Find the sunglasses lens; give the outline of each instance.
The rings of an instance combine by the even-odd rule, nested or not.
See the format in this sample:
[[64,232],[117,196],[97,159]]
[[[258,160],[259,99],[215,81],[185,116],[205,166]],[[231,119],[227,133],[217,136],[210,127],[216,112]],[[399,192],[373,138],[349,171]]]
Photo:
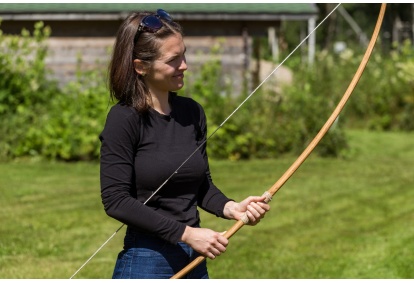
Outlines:
[[142,20],[142,24],[146,27],[155,31],[161,28],[162,27],[162,23],[156,16],[152,15],[148,16],[147,16]]
[[173,20],[171,16],[165,11],[161,9],[158,9],[156,15],[149,15],[144,17],[139,25],[138,30],[134,38],[134,43],[136,43],[138,39],[138,38],[142,31],[150,32],[154,33],[158,31],[163,25],[161,19],[163,20],[171,23]]
[[157,15],[162,19],[168,22],[171,22],[173,20],[171,16],[164,10],[162,9],[158,9],[157,11]]

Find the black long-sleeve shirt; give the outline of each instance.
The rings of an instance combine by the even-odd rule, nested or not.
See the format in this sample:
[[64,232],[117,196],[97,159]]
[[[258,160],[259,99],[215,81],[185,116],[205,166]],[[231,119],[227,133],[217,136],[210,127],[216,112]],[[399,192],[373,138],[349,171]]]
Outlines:
[[210,175],[205,143],[144,206],[144,203],[149,197],[195,150],[205,140],[207,133],[206,118],[202,107],[192,99],[178,96],[174,93],[170,93],[170,102],[172,110],[169,116],[163,115],[152,109],[145,115],[140,115],[134,108],[121,103],[114,105],[108,114],[105,126],[100,136],[101,144],[101,196],[105,211],[110,216],[136,229],[150,233],[162,238],[172,243],[178,243],[187,225],[197,227],[200,221],[197,209],[197,205],[209,212],[224,218],[223,212],[224,204],[230,200],[214,185]]

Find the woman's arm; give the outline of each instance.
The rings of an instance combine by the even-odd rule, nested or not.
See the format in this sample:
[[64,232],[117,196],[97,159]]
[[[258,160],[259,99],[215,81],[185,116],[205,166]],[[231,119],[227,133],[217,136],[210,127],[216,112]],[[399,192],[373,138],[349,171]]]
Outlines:
[[139,116],[132,111],[136,110],[117,105],[110,110],[104,129],[100,135],[101,145],[100,173],[101,189],[101,196],[105,211],[111,217],[120,221],[125,224],[134,226],[154,234],[172,243],[177,243],[180,239],[185,229],[185,225],[176,221],[170,219],[156,212],[139,201],[134,197],[136,188],[135,185],[135,172],[134,166],[136,149],[139,137]]

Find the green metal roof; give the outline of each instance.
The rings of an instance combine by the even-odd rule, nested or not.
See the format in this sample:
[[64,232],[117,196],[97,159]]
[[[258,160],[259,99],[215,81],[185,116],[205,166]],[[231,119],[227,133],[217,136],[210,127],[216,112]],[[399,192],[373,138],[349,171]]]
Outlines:
[[317,8],[315,4],[307,3],[150,3],[61,3],[0,3],[0,14],[29,13],[113,13],[137,11],[145,10],[148,11],[154,11],[159,8],[161,8],[171,13],[218,13],[235,14],[239,13],[248,14],[254,13],[285,14],[317,14]]

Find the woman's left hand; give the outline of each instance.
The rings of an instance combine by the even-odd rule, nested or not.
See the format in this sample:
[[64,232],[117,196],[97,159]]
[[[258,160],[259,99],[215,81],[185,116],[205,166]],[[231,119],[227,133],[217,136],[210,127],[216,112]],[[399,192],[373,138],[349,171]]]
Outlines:
[[227,202],[224,208],[224,213],[225,217],[231,219],[240,220],[245,213],[249,220],[248,225],[255,225],[260,222],[260,221],[264,216],[266,212],[270,210],[270,206],[264,202],[266,198],[265,196],[250,196],[244,200],[239,203],[233,201]]

